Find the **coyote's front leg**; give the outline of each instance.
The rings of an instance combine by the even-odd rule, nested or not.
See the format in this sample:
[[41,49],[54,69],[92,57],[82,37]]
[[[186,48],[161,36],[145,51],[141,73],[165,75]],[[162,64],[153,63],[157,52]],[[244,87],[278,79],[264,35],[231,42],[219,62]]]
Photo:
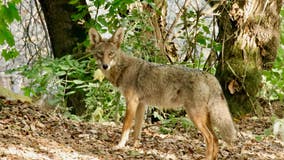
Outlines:
[[118,145],[114,147],[116,148],[114,149],[119,149],[125,147],[125,145],[129,137],[129,134],[133,119],[134,119],[139,102],[137,96],[133,95],[132,92],[127,92],[129,93],[125,94],[126,102],[127,106],[126,111],[126,115],[124,121],[122,130],[122,134],[121,139]]

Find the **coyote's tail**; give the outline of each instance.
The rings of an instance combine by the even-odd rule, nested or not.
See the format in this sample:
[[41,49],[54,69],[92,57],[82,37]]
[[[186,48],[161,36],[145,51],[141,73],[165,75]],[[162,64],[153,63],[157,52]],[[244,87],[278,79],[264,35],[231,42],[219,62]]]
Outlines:
[[231,143],[235,141],[237,137],[237,132],[233,123],[233,122],[226,100],[222,99],[221,98],[220,102],[216,103],[216,100],[210,108],[210,119],[213,126],[217,127],[224,141],[230,144]]

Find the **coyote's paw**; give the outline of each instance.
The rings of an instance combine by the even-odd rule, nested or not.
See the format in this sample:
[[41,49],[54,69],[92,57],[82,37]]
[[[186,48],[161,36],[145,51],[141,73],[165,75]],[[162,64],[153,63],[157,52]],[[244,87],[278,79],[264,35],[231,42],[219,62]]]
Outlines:
[[124,146],[126,145],[124,145],[119,144],[115,146],[114,145],[113,150],[119,150],[127,148]]
[[134,145],[135,148],[139,148],[137,147],[141,146],[141,144],[139,140],[135,140]]

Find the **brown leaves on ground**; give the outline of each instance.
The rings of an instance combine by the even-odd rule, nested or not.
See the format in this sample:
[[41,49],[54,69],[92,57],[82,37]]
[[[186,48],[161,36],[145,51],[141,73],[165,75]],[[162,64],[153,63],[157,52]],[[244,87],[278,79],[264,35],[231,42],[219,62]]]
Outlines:
[[[22,104],[20,105],[13,105],[2,107],[0,114],[0,157],[4,159],[17,159],[21,160],[26,159],[61,160],[75,160],[79,159],[83,160],[108,159],[200,159],[204,158],[205,152],[205,144],[200,133],[193,127],[187,131],[176,129],[173,134],[164,135],[159,132],[159,124],[145,126],[142,132],[141,144],[136,148],[132,146],[131,139],[124,150],[113,150],[112,148],[119,140],[121,133],[121,125],[116,125],[113,123],[96,123],[78,122],[66,119],[60,114],[44,110],[41,108],[28,104]],[[284,159],[284,143],[277,140],[274,136],[266,134],[272,124],[269,116],[261,118],[249,117],[244,117],[240,120],[236,120],[237,127],[239,128],[239,140],[232,146],[227,146],[221,139],[219,144],[220,148],[219,159]]]

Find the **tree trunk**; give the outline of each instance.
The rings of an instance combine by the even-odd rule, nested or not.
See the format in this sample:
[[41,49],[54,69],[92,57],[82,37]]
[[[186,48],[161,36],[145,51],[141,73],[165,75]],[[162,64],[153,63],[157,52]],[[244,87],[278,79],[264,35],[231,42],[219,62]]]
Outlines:
[[[87,35],[85,30],[82,25],[80,25],[72,20],[71,18],[72,14],[76,13],[76,8],[73,6],[68,4],[70,0],[39,0],[40,3],[44,14],[48,30],[54,56],[58,58],[68,54],[72,54],[73,48],[75,48],[77,43],[83,42],[86,38]],[[81,4],[86,4],[85,1],[81,0]]]
[[[219,6],[217,10],[221,15],[217,17],[219,29],[218,41],[223,44],[223,50],[220,56],[220,60],[217,69],[216,75],[222,86],[226,96],[232,112],[241,114],[253,111],[260,113],[260,108],[256,99],[256,96],[261,87],[261,77],[263,69],[268,69],[272,67],[271,62],[273,62],[276,56],[280,37],[280,17],[279,15],[282,4],[282,0],[273,0],[269,1],[257,0],[249,0],[245,1],[241,0],[235,0],[235,1],[228,3]],[[216,4],[220,2],[212,2],[211,5]]]
[[[87,34],[83,26],[71,20],[71,16],[77,11],[75,6],[69,5],[69,0],[39,0],[44,14],[48,30],[53,52],[54,57],[59,58],[65,55],[70,54],[74,54],[78,55],[79,50],[74,50],[77,44],[82,42],[87,38]],[[83,91],[77,91],[76,93],[68,96],[67,99],[67,106],[72,108],[71,112],[77,115],[83,114],[85,110],[85,104],[84,99],[85,95]],[[80,3],[86,5],[86,2],[83,0],[81,0]],[[89,18],[91,17],[86,17]]]

